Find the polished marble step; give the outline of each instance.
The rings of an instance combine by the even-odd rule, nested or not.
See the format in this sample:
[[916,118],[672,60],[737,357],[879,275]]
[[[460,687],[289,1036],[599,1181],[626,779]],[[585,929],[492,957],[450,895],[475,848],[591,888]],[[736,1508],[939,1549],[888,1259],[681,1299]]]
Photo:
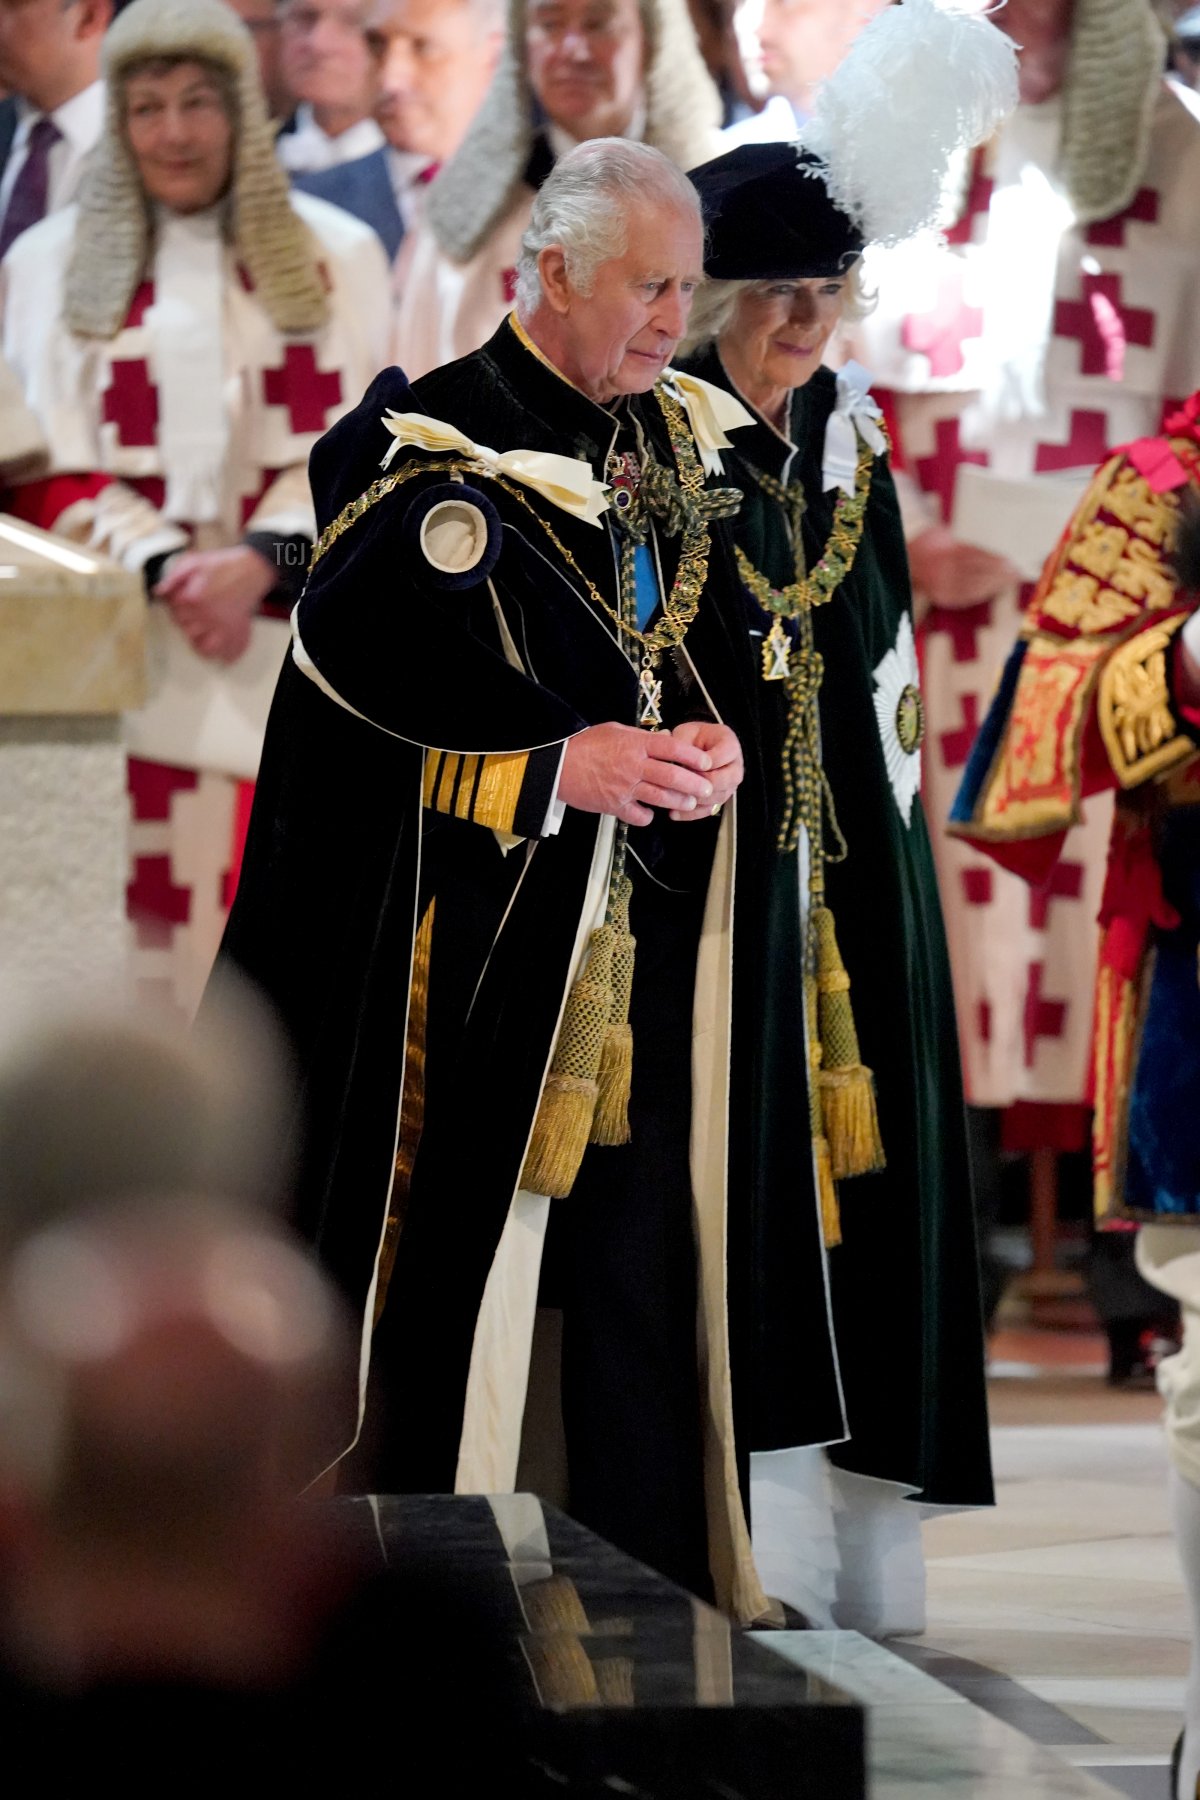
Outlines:
[[[413,1669],[410,1644],[397,1665],[402,1689],[406,1672],[424,1714],[444,1708],[447,1733],[502,1733],[519,1772],[508,1777],[522,1799],[532,1794],[627,1795],[656,1800],[865,1800],[863,1708],[826,1673],[771,1654],[768,1633],[748,1633],[531,1495],[493,1497],[402,1496],[327,1502],[342,1540],[387,1572],[395,1614],[438,1623],[436,1655],[446,1660],[443,1683],[436,1668]],[[461,1649],[460,1667],[446,1651],[447,1638]]]
[[762,1639],[771,1651],[817,1679],[857,1698],[867,1710],[867,1790],[870,1800],[1006,1800],[1115,1800],[1115,1789],[1043,1747],[893,1651],[850,1631],[773,1632]]

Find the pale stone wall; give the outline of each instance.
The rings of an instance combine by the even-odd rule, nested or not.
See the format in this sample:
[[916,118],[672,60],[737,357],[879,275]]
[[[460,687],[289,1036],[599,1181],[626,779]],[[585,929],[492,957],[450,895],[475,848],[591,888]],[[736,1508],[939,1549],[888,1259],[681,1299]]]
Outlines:
[[127,951],[124,910],[128,835],[124,753],[120,717],[44,717],[0,717],[0,983],[6,991],[48,990],[73,995],[123,984]]

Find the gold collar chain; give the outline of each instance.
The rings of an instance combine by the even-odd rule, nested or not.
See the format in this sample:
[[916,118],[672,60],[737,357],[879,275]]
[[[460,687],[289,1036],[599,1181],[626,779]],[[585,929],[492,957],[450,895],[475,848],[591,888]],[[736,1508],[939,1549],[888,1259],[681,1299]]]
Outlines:
[[681,646],[697,613],[708,570],[711,520],[733,515],[742,500],[740,489],[704,490],[705,474],[693,442],[685,410],[660,380],[654,391],[666,424],[679,476],[668,522],[681,532],[682,541],[678,569],[660,615],[651,630],[643,632],[636,625],[636,601],[624,591],[620,609],[611,606],[548,521],[535,509],[519,485],[467,456],[442,460],[411,459],[398,470],[373,482],[361,496],[348,503],[317,539],[312,553],[309,575],[335,542],[372,508],[418,474],[477,474],[499,486],[524,508],[586,590],[591,603],[614,623],[621,634],[642,648],[639,723],[657,724],[657,701],[661,694],[656,672],[663,651]]
[[750,473],[768,497],[787,508],[792,514],[795,580],[781,590],[773,587],[739,547],[736,552],[737,566],[744,583],[762,608],[777,618],[797,619],[812,608],[828,603],[853,567],[864,530],[875,452],[860,438],[854,494],[838,493],[829,539],[822,554],[810,573],[805,570],[799,524],[800,508],[792,489],[750,466]]
[[[737,564],[743,583],[774,622],[762,645],[762,679],[787,683],[788,718],[782,755],[783,811],[777,842],[780,851],[795,851],[803,827],[810,843],[810,890],[814,906],[823,904],[825,863],[843,859],[847,849],[836,816],[832,792],[822,765],[819,700],[825,665],[814,644],[812,609],[829,601],[853,566],[863,533],[875,452],[860,438],[854,494],[838,493],[830,539],[811,573],[805,573],[800,525],[804,498],[794,483],[790,488],[754,468],[750,471],[766,495],[790,511],[796,579],[783,590],[775,590],[738,547]],[[798,623],[795,643],[783,628],[784,617]]]

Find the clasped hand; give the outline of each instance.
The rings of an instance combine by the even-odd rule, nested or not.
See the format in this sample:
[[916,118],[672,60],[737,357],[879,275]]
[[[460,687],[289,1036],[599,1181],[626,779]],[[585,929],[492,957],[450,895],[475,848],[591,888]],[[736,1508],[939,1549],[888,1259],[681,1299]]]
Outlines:
[[589,728],[568,740],[558,790],[564,803],[583,811],[608,814],[636,827],[650,824],[656,808],[666,810],[676,822],[709,817],[736,791],[744,776],[742,753],[736,735],[726,726],[710,721],[691,721],[669,732],[654,732],[610,722]]
[[243,654],[249,645],[253,618],[260,604],[276,585],[276,574],[267,560],[247,544],[224,549],[185,552],[173,557],[153,592],[170,607],[173,618],[199,655],[230,664]]

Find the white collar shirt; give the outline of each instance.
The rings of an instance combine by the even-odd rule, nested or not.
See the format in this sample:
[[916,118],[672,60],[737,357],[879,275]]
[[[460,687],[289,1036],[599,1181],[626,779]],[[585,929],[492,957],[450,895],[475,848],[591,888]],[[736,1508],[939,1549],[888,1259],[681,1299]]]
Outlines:
[[389,145],[386,158],[391,185],[406,233],[413,231],[418,223],[421,215],[421,199],[426,185],[421,179],[432,166],[432,159],[422,154],[397,150]]
[[[100,137],[104,120],[105,91],[103,82],[98,79],[48,114],[61,135],[50,151],[48,212],[58,210],[76,198],[85,163]],[[7,161],[0,179],[0,221],[4,218],[11,195],[25,163],[29,137],[35,123],[46,115],[18,98],[18,121]]]
[[295,130],[281,132],[276,141],[277,152],[283,167],[291,173],[312,173],[328,169],[372,154],[383,146],[386,140],[375,119],[365,118],[336,136],[330,136],[318,124],[309,105],[303,104],[297,109]]

